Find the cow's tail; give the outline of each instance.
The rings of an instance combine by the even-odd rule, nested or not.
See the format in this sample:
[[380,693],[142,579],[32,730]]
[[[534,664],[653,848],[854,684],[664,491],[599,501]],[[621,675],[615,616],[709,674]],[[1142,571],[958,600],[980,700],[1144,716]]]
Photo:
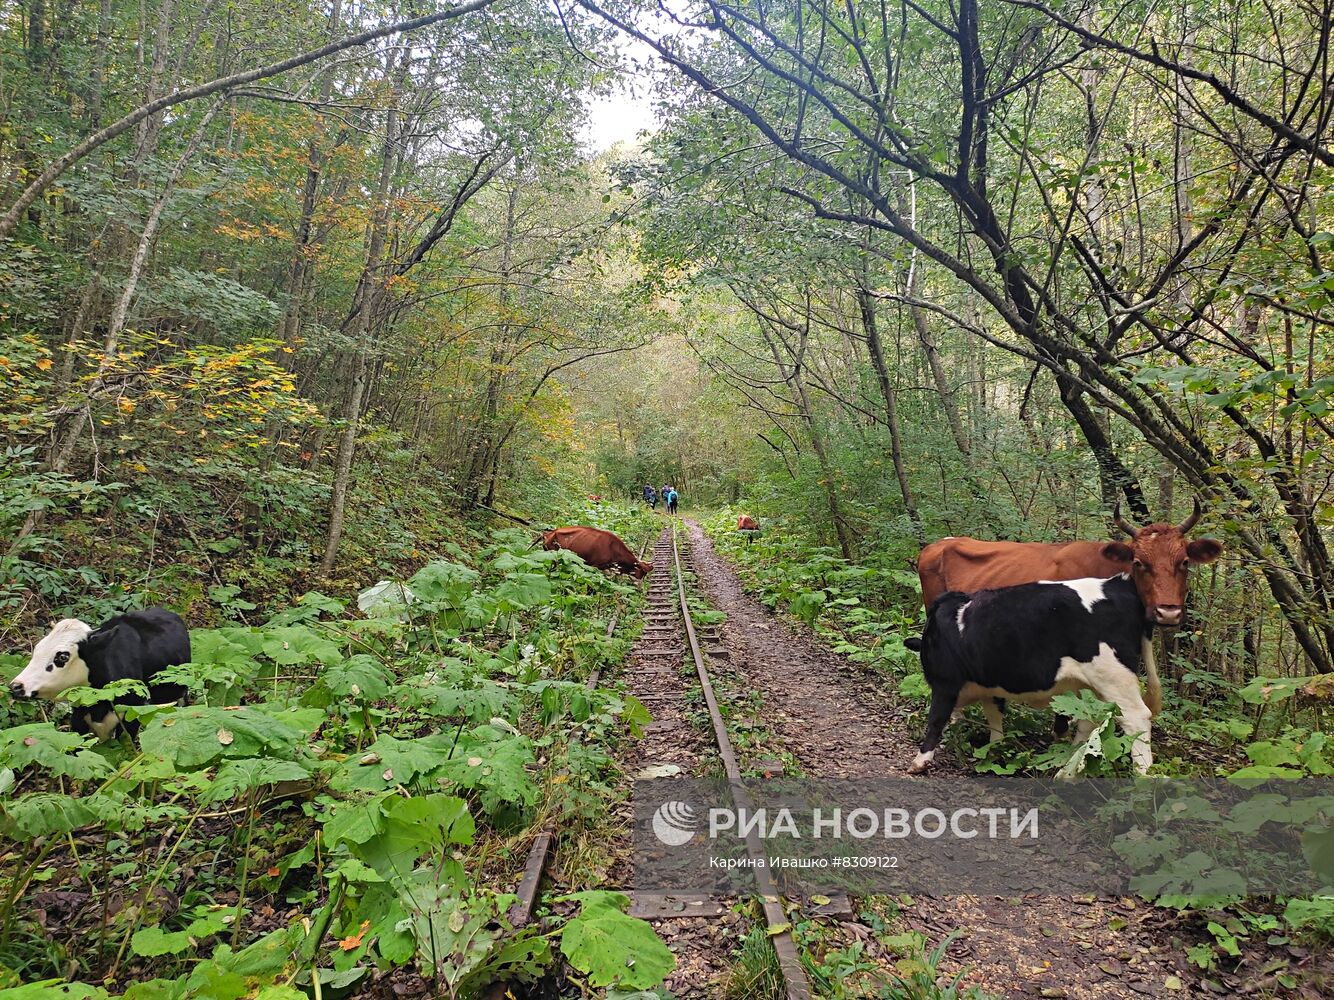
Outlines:
[[1151,636],[1144,636],[1142,640],[1142,658],[1145,666],[1146,676],[1146,704],[1152,716],[1156,718],[1162,711],[1162,690],[1153,647],[1153,641]]

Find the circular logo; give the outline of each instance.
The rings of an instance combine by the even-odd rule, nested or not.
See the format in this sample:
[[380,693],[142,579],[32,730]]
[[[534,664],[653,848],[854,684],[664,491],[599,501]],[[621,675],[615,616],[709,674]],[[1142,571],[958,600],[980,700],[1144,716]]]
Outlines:
[[691,840],[694,834],[697,821],[694,808],[684,801],[665,801],[655,812],[652,819],[653,831],[658,840],[666,845],[674,847],[683,846]]

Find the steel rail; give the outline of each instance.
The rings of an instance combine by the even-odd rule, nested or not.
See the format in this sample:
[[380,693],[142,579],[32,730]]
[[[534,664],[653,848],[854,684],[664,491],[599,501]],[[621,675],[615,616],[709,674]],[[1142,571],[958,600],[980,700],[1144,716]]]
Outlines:
[[[689,609],[677,540],[676,525],[672,524],[672,547],[682,621],[710,717],[717,747],[724,766],[733,800],[738,810],[753,811],[751,800],[744,786],[741,773],[714,691],[703,654],[696,635]],[[784,979],[787,1000],[811,1000],[813,994],[794,939],[791,932],[791,925],[783,909],[776,884],[768,867],[756,866],[754,872],[769,936],[775,950]],[[759,860],[767,857],[756,833],[752,831],[746,838],[747,850],[752,859]]]

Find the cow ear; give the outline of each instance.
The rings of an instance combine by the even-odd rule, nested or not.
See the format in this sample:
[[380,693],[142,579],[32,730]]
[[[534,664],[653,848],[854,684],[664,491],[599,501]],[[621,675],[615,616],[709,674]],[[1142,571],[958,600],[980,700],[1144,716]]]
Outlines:
[[1201,564],[1213,563],[1222,554],[1222,545],[1216,540],[1205,538],[1193,540],[1187,544],[1186,549],[1188,558],[1192,563]]
[[1122,542],[1109,542],[1102,545],[1101,554],[1108,560],[1119,563],[1129,563],[1133,561],[1134,557],[1133,549],[1128,545]]

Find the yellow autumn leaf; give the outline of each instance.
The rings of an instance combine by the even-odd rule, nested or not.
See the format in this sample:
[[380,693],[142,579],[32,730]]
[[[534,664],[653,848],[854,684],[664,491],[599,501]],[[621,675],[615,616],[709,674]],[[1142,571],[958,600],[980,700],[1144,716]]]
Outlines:
[[44,371],[49,370],[53,365],[53,361],[49,358],[41,358],[34,364],[39,370]]

